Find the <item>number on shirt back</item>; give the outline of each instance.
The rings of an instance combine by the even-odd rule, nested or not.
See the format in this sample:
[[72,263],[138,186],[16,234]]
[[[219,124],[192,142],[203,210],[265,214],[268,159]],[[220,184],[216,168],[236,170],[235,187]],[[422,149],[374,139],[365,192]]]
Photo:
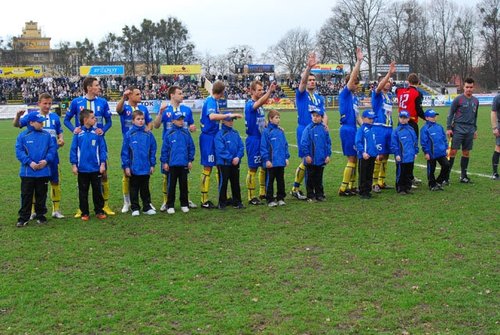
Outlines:
[[208,162],[212,162],[211,163],[215,162],[215,155],[209,155],[208,158]]
[[254,156],[254,164],[260,164],[261,162],[261,156]]
[[409,98],[409,94],[402,94],[399,99],[399,107],[406,110],[407,106],[406,102],[407,103]]

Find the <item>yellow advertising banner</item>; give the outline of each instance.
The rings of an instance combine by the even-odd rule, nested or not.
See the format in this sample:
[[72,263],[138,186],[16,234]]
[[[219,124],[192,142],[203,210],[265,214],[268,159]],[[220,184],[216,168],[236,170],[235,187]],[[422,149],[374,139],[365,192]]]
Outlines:
[[171,75],[176,75],[181,74],[186,75],[197,74],[201,74],[201,64],[192,64],[190,65],[161,65],[160,68],[160,74]]
[[0,78],[25,78],[42,77],[43,75],[42,67],[40,66],[35,66],[31,67],[0,67]]

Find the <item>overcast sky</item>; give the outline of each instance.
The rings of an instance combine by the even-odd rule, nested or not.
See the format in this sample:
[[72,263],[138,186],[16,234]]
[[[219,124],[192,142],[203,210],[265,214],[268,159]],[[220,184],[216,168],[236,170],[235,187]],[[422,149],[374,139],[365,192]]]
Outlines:
[[86,36],[96,45],[109,31],[121,36],[121,29],[126,25],[138,27],[144,18],[157,22],[170,16],[176,17],[186,25],[190,33],[191,41],[195,43],[196,50],[202,54],[208,52],[214,55],[225,53],[231,46],[245,44],[253,46],[258,56],[270,46],[278,41],[288,30],[299,27],[307,29],[313,34],[317,32],[329,16],[336,0],[316,0],[312,1],[296,0],[279,1],[267,0],[192,0],[134,1],[135,5],[124,5],[133,1],[85,0],[80,2],[56,0],[52,1],[26,0],[19,2],[8,0],[1,4],[2,18],[0,22],[0,39],[20,35],[25,22],[32,20],[38,23],[43,35],[52,38],[50,47],[55,48],[60,41],[83,41]]
[[[331,15],[331,10],[337,0],[286,0],[282,1],[270,0],[161,0],[157,1],[145,0],[134,1],[134,5],[128,5],[133,1],[99,0],[74,1],[52,0],[26,0],[20,1],[4,0],[1,5],[2,17],[0,21],[0,38],[5,39],[11,36],[19,36],[26,21],[32,20],[38,23],[44,36],[52,38],[50,47],[54,48],[62,41],[68,41],[73,44],[77,41],[82,41],[87,37],[96,45],[109,31],[121,36],[121,29],[126,25],[134,25],[138,27],[144,18],[157,22],[170,16],[176,17],[183,22],[190,32],[191,41],[195,43],[196,49],[202,55],[206,52],[215,55],[226,53],[229,47],[244,44],[253,46],[258,57],[281,38],[288,30],[299,27],[309,30],[313,36]],[[461,0],[456,3],[476,5],[481,0]]]

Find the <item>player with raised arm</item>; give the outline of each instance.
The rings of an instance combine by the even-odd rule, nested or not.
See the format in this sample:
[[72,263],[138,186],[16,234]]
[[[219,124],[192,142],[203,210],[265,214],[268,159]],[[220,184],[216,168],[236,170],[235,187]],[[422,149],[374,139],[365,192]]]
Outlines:
[[[258,81],[253,81],[250,86],[251,99],[247,101],[244,109],[245,119],[245,124],[247,137],[245,141],[245,145],[248,159],[248,171],[246,181],[248,192],[248,202],[252,205],[259,205],[263,203],[258,198],[265,198],[266,194],[265,185],[265,169],[262,165],[260,150],[261,140],[261,135],[266,125],[264,105],[276,88],[276,83],[271,83],[268,90],[264,94],[264,87],[262,82]],[[255,194],[256,186],[256,177],[259,166],[259,182],[260,186],[259,191],[259,197]]]
[[363,54],[359,46],[356,50],[356,63],[350,74],[346,78],[347,83],[339,95],[340,131],[340,137],[343,153],[347,159],[347,163],[343,173],[343,177],[341,185],[338,192],[339,196],[349,196],[358,194],[355,187],[356,178],[357,154],[355,145],[356,127],[362,124],[361,116],[359,114],[357,93],[359,89],[359,80],[358,76],[360,71],[360,67],[363,59]]
[[306,168],[304,162],[303,163],[304,154],[301,149],[300,143],[304,129],[310,124],[312,123],[312,113],[317,112],[323,116],[322,122],[326,129],[328,129],[328,118],[325,112],[324,100],[316,90],[316,77],[310,72],[317,64],[316,54],[313,52],[309,54],[305,69],[302,74],[300,84],[296,91],[296,105],[298,116],[298,124],[296,132],[298,150],[298,154],[301,159],[301,162],[296,170],[294,184],[291,193],[291,195],[300,200],[307,200],[307,196],[300,190],[300,185],[304,179]]
[[376,138],[376,143],[378,154],[374,167],[373,176],[373,183],[372,188],[375,193],[379,193],[381,189],[385,189],[390,188],[385,182],[387,163],[390,152],[391,139],[393,123],[392,120],[392,100],[390,94],[391,84],[390,80],[396,69],[394,60],[389,66],[389,70],[385,76],[380,78],[378,85],[372,92],[371,99],[372,109],[376,116],[372,128]]

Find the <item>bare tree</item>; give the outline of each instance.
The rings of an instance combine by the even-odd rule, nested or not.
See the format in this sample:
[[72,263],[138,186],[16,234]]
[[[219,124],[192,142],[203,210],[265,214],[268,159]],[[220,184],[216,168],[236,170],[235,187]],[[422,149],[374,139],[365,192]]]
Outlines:
[[480,30],[480,34],[484,43],[483,50],[483,61],[484,65],[481,71],[485,80],[484,81],[485,86],[496,89],[500,87],[500,72],[499,74],[500,60],[500,0],[483,0],[477,7],[481,21],[480,22],[482,26]]
[[473,58],[475,55],[475,43],[474,36],[476,29],[475,24],[476,20],[474,16],[474,12],[469,7],[463,7],[460,11],[453,30],[453,36],[451,46],[451,52],[452,62],[454,69],[454,73],[458,74],[461,79],[462,80],[472,75],[473,71]]
[[251,64],[255,58],[255,51],[252,46],[246,45],[238,45],[229,48],[226,56],[229,64],[229,68],[230,72],[235,73],[242,73],[244,64],[245,65]]
[[313,48],[313,41],[308,31],[298,28],[289,31],[273,46],[268,50],[267,54],[276,64],[285,68],[292,77],[299,76],[305,65],[308,54]]
[[355,20],[356,26],[354,29],[360,28],[361,32],[359,39],[361,43],[357,45],[366,51],[366,59],[368,66],[369,77],[372,79],[374,74],[374,67],[375,63],[374,54],[375,42],[378,40],[373,35],[381,31],[379,28],[382,23],[381,12],[384,8],[382,0],[342,0],[339,5],[347,9],[348,14]]
[[449,81],[451,74],[451,65],[449,60],[449,56],[451,53],[451,48],[450,41],[452,36],[452,32],[455,25],[457,8],[455,4],[447,0],[431,0],[429,8],[429,18],[431,33],[435,51],[435,55],[437,67],[437,72],[433,75],[441,81],[445,82]]

